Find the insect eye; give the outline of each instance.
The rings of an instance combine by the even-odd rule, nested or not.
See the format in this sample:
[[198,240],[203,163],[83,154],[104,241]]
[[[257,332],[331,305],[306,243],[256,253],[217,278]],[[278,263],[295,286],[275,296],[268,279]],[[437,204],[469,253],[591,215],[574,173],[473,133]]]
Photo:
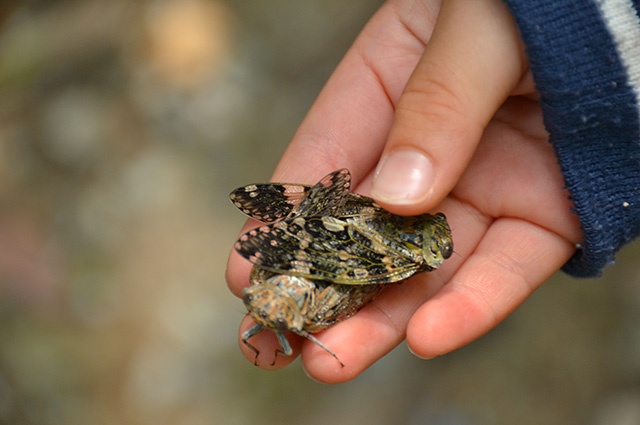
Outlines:
[[443,258],[446,259],[450,257],[452,255],[453,251],[453,244],[449,241],[445,241],[441,248],[441,253]]
[[276,328],[279,329],[287,329],[287,321],[283,318],[277,318],[275,322]]

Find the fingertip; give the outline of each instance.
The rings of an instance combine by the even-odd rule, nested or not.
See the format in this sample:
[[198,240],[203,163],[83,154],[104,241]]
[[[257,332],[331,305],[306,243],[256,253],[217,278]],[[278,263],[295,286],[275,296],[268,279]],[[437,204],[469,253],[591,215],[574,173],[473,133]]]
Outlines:
[[[438,302],[437,296],[415,312],[408,325],[406,341],[410,351],[418,357],[428,359],[443,355],[460,348],[479,336],[477,325],[482,315],[474,310],[474,305],[471,301],[467,302],[458,295],[454,313],[449,309],[446,302]],[[463,315],[459,314],[459,310],[466,311]]]
[[[411,352],[422,358],[431,358],[443,355],[458,349],[477,339],[495,326],[508,313],[497,314],[497,306],[480,301],[479,295],[480,289],[474,286],[470,288],[454,280],[445,285],[435,296],[419,307],[408,322],[406,340]],[[505,309],[509,311],[513,309],[505,305]],[[500,304],[499,300],[494,300],[495,304]],[[475,268],[477,274],[483,273]]]
[[407,347],[410,353],[416,357],[423,360],[429,360],[433,359],[438,356],[425,356],[418,352],[414,351],[411,345],[407,343]]
[[341,366],[333,357],[320,354],[307,355],[303,349],[302,361],[303,372],[313,381],[324,384],[334,384],[343,383],[353,379],[360,374],[363,370],[357,370],[353,367],[348,365]]
[[248,361],[260,368],[266,370],[275,370],[280,369],[290,364],[296,359],[300,352],[302,341],[296,336],[287,332],[287,338],[293,350],[292,356],[286,356],[278,351],[280,348],[276,335],[272,330],[266,329],[251,338],[248,342],[258,351],[258,356],[247,344],[243,343],[242,334],[256,323],[247,315],[241,322],[238,335],[238,343],[241,351]]

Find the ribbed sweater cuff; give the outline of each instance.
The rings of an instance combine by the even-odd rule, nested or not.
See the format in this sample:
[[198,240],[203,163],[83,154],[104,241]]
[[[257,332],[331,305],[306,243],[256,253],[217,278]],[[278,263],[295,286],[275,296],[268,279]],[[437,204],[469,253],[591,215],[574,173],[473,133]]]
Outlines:
[[529,56],[531,69],[540,98],[545,125],[556,153],[565,181],[581,223],[584,239],[577,252],[562,269],[577,278],[598,276],[605,266],[613,262],[616,252],[640,233],[640,126],[638,100],[640,96],[640,21],[637,10],[638,1],[625,0],[505,0],[514,15]]

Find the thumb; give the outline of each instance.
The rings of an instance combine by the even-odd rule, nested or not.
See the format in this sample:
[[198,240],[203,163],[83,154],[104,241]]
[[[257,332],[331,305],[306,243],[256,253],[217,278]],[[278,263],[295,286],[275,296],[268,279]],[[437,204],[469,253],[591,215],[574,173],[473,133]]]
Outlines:
[[401,214],[418,214],[436,206],[453,188],[469,162],[487,124],[496,111],[518,84],[528,67],[513,19],[507,7],[499,0],[448,0],[443,2],[433,34],[397,105],[394,120],[384,152],[374,175],[371,193],[378,203],[393,212]]

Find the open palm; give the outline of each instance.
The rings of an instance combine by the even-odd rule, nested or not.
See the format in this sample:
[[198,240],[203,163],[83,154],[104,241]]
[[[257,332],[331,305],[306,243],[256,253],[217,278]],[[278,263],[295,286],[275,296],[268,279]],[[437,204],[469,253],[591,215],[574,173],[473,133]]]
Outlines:
[[[452,42],[455,56],[466,60],[461,45],[474,52],[484,46],[468,46],[469,38],[444,37],[463,22],[468,33],[477,34],[464,20],[465,12],[484,23],[478,10],[452,13],[459,1],[451,0],[440,12],[438,0],[418,1],[389,1],[370,21],[324,88],[280,162],[273,180],[311,184],[334,169],[349,168],[357,192],[369,195],[379,156],[418,142],[435,165],[436,187],[424,201],[398,205],[378,199],[382,205],[397,214],[416,214],[427,211],[442,211],[447,215],[453,234],[455,254],[438,270],[413,277],[403,284],[389,286],[376,300],[353,317],[316,336],[344,362],[344,369],[319,346],[291,335],[294,354],[302,351],[305,370],[314,378],[324,382],[341,382],[352,379],[406,338],[411,351],[422,357],[432,357],[454,350],[488,332],[569,259],[581,237],[578,219],[570,212],[571,206],[556,159],[545,131],[539,107],[526,76],[526,67],[508,15],[502,15],[506,23],[482,57],[494,64],[493,56],[511,52],[501,64],[469,68],[470,77],[455,74],[453,80],[437,80],[438,70],[465,64],[444,55],[444,46]],[[239,296],[248,283],[251,264],[232,251],[226,274],[230,289]],[[278,343],[272,332],[264,332],[251,340],[264,357],[259,366],[278,369],[293,359],[278,355],[275,365],[269,366]],[[497,0],[484,0],[473,3],[484,7],[494,29]],[[478,88],[479,74],[489,75],[487,82]],[[252,325],[247,317],[241,324],[241,332]],[[243,346],[244,353],[252,362],[255,354]],[[431,36],[435,24],[438,42]],[[498,37],[502,31],[504,43]]]

